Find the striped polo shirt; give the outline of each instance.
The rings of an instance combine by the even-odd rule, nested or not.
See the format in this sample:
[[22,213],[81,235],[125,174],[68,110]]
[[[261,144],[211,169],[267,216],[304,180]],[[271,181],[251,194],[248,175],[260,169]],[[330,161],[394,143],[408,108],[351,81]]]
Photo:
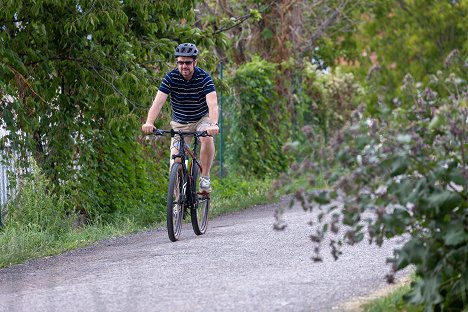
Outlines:
[[170,94],[170,101],[172,109],[172,119],[177,122],[186,123],[199,121],[203,117],[208,115],[208,108],[206,100],[206,95],[216,90],[211,76],[201,68],[195,67],[193,76],[189,81],[185,80],[179,72],[177,68],[166,74],[158,90],[166,94]]

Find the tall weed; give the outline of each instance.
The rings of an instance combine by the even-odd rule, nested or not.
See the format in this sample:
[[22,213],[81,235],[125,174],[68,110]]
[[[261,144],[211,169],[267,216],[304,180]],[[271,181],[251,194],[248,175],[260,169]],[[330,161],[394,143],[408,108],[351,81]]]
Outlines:
[[17,187],[18,191],[15,197],[10,200],[6,206],[5,226],[0,233],[0,264],[14,263],[31,257],[45,255],[48,247],[61,236],[72,229],[73,216],[65,198],[57,194],[53,193],[53,187],[42,174],[37,166],[31,163],[32,173],[24,177],[17,183]]

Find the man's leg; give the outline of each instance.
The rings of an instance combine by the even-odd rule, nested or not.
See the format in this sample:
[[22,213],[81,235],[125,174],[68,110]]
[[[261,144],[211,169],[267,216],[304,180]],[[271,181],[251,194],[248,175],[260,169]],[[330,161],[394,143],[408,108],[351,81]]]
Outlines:
[[201,144],[200,151],[200,161],[202,166],[202,170],[200,182],[200,189],[202,193],[209,193],[212,191],[210,177],[210,173],[215,151],[214,145],[214,141],[212,137],[200,137]]
[[209,177],[210,175],[211,167],[213,162],[215,151],[214,141],[213,137],[200,137],[201,146],[200,149],[200,160],[202,167],[203,170],[202,175],[203,176]]
[[[201,142],[200,151],[200,160],[202,167],[203,171],[201,174],[202,176],[209,177],[215,153],[214,137],[200,137],[200,144]],[[210,126],[211,122],[209,118],[205,116],[196,124],[197,131],[202,131],[206,129],[206,128]]]
[[[200,183],[200,189],[204,192],[211,192],[210,173],[214,157],[215,152],[215,148],[214,141],[213,137],[200,137],[200,144],[201,142],[200,151],[200,161],[202,168]],[[197,130],[202,131],[209,127],[211,123],[208,117],[203,117],[197,124]]]
[[[178,136],[174,136],[176,137],[171,138],[171,146],[170,163],[170,167],[172,167],[173,161],[181,163],[180,158],[178,158],[174,160],[171,156],[178,154],[179,150],[178,148],[179,146],[179,142],[180,138]],[[194,131],[194,124],[181,124],[171,120],[170,124],[172,128],[172,129],[176,130],[189,131]],[[191,145],[190,144],[192,140],[189,136],[185,138],[185,143],[189,145]]]

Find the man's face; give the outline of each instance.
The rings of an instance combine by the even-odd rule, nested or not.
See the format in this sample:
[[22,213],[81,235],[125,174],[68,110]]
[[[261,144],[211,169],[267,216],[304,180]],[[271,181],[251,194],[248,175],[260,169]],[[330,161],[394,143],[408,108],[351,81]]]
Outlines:
[[192,78],[196,64],[196,60],[195,60],[191,57],[177,57],[177,65],[178,69],[181,74],[186,80],[190,80]]

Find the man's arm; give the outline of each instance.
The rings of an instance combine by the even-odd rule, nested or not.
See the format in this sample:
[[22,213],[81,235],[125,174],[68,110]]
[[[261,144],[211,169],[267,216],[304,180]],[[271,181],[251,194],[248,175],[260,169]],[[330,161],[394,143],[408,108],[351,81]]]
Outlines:
[[206,96],[206,101],[208,106],[209,112],[209,118],[211,122],[211,126],[207,128],[208,134],[213,135],[215,135],[219,133],[218,121],[219,117],[219,113],[217,97],[216,91],[215,91],[208,93]]
[[154,99],[151,107],[149,110],[146,122],[142,127],[142,131],[148,134],[152,132],[155,127],[154,128],[154,123],[161,110],[162,107],[166,100],[168,96],[168,95],[160,91],[158,91]]

